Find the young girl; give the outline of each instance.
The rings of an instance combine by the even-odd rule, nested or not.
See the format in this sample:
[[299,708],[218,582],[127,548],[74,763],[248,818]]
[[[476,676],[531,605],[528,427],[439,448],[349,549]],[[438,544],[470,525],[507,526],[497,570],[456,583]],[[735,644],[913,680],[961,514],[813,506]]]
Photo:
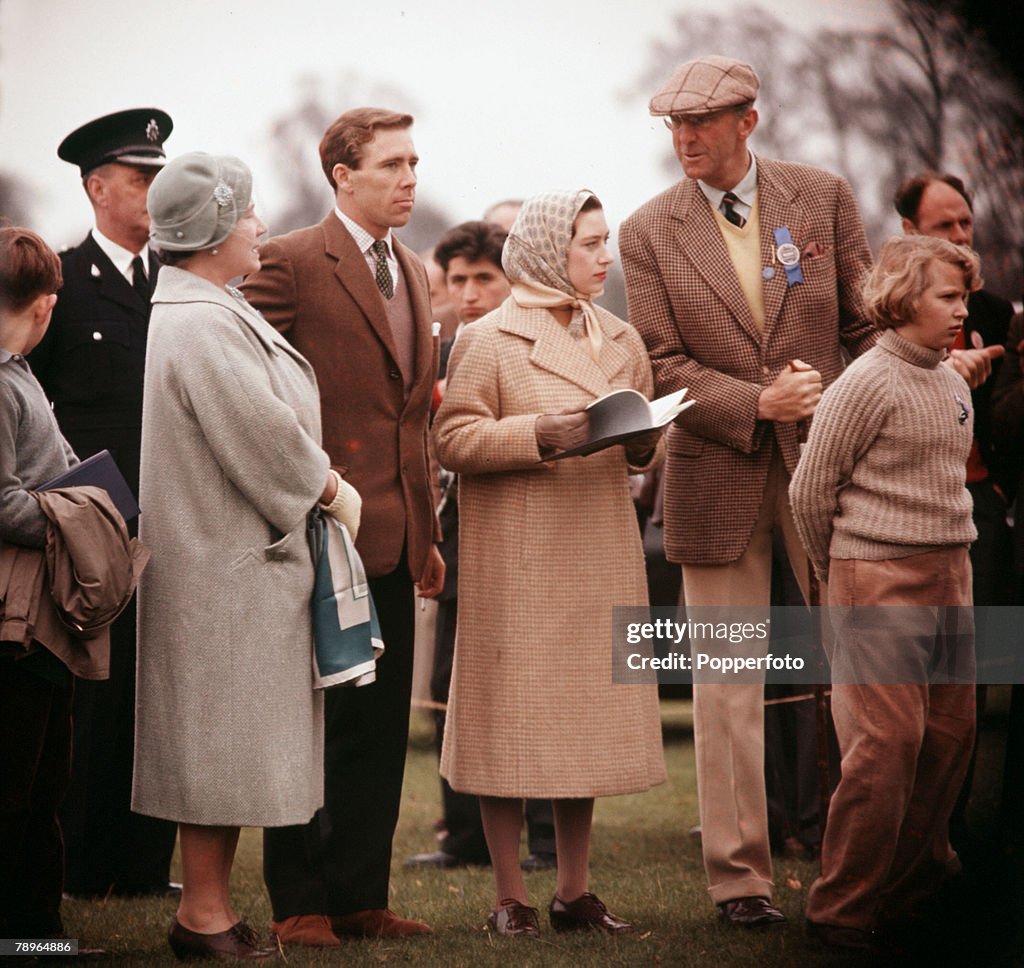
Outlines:
[[940,239],[914,235],[888,241],[864,286],[866,309],[883,333],[874,348],[854,362],[826,392],[816,412],[809,439],[789,488],[794,519],[819,578],[828,582],[828,605],[839,614],[858,617],[836,629],[832,706],[842,757],[842,778],[831,801],[820,876],[809,891],[808,930],[830,945],[869,949],[883,906],[887,920],[902,920],[935,892],[956,860],[947,841],[948,818],[967,767],[974,733],[974,685],[928,682],[937,649],[958,648],[961,666],[973,671],[973,639],[956,626],[963,609],[875,608],[854,612],[845,606],[971,606],[971,572],[967,549],[976,536],[964,475],[973,426],[968,385],[950,367],[940,365],[965,319],[967,294],[981,286],[977,257],[970,250]]

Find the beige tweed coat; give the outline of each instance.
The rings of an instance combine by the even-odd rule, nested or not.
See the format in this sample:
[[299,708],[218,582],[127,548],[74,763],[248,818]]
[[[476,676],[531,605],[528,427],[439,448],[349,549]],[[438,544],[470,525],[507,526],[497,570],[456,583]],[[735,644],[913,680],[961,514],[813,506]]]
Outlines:
[[[628,466],[623,446],[551,464],[541,464],[534,430],[535,416],[584,405],[615,388],[634,387],[650,397],[653,379],[642,343],[634,329],[598,307],[604,342],[598,362],[545,310],[520,308],[511,300],[465,330],[453,348],[446,394],[433,428],[440,464],[460,474],[459,623],[440,772],[459,791],[503,797],[588,797],[642,791],[665,779],[656,686],[613,685],[611,663],[611,606],[647,604],[642,548],[628,483],[628,474],[646,469]],[[651,466],[662,458],[660,442]]]
[[192,824],[269,826],[305,823],[323,803],[323,699],[312,691],[310,609],[313,570],[305,535],[305,517],[324,489],[329,459],[320,446],[319,396],[311,366],[250,307],[221,288],[177,267],[163,268],[154,294],[147,353],[142,432],[140,537],[153,554],[139,587],[137,709],[133,810]]
[[[763,334],[756,327],[711,208],[696,182],[685,178],[646,203],[621,225],[619,239],[631,323],[638,329],[650,353],[657,396],[687,386],[696,404],[681,414],[668,433],[665,502],[665,543],[669,560],[697,565],[724,564],[738,559],[747,548],[761,506],[773,450],[777,444],[791,474],[799,459],[798,426],[756,420],[759,394],[795,357],[819,370],[827,387],[844,368],[843,347],[854,357],[869,348],[878,336],[863,310],[859,287],[872,259],[860,215],[849,185],[843,179],[813,167],[758,158],[758,197],[765,322]],[[785,271],[777,260],[774,230],[786,226],[801,254],[802,284],[788,285]]]

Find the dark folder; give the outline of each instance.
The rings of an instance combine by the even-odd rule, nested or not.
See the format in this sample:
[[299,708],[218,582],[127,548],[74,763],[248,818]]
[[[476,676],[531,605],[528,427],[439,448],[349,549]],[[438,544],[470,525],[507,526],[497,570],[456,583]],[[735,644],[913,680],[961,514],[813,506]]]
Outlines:
[[97,486],[106,490],[115,506],[126,521],[136,517],[141,510],[127,483],[108,450],[102,450],[40,486],[37,490],[48,490],[58,488],[88,485]]

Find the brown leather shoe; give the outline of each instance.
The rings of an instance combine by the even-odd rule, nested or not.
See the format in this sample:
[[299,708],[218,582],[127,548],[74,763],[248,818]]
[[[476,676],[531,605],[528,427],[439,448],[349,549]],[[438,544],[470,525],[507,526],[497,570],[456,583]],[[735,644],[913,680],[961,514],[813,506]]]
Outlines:
[[498,935],[507,936],[532,937],[538,937],[540,932],[538,913],[537,909],[525,905],[513,898],[508,898],[501,901],[499,909],[488,914],[487,921],[487,926]]
[[785,922],[786,918],[779,909],[773,906],[767,897],[759,896],[752,896],[733,899],[718,904],[721,917],[726,920],[743,927],[756,928],[768,926],[775,923]]
[[369,909],[349,914],[331,917],[330,922],[334,933],[340,937],[384,938],[400,938],[431,934],[432,930],[429,925],[421,921],[401,918],[388,909]]
[[592,893],[586,892],[572,902],[565,902],[556,896],[552,900],[549,906],[549,916],[552,927],[558,932],[594,929],[610,934],[628,932],[632,930],[632,925],[612,915],[602,901]]
[[211,934],[198,933],[184,927],[174,918],[168,932],[168,942],[178,960],[190,960],[209,959],[225,961],[236,960],[268,961],[278,957],[278,948],[262,947],[253,929],[243,919],[225,931]]
[[290,917],[280,921],[272,921],[272,931],[282,945],[297,945],[320,948],[339,947],[341,942],[332,929],[331,920],[325,915],[299,915]]
[[815,938],[828,947],[848,950],[863,951],[876,951],[878,947],[873,936],[870,931],[850,927],[807,921],[806,926],[807,934],[811,937]]

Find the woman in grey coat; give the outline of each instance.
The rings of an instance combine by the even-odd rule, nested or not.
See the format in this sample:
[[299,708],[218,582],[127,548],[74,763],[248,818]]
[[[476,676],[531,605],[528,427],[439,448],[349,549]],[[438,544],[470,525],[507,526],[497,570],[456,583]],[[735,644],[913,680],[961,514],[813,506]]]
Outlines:
[[133,810],[179,822],[183,876],[182,900],[168,935],[178,958],[229,957],[263,960],[274,955],[233,912],[227,887],[240,826],[305,824],[323,801],[322,699],[312,689],[310,603],[314,570],[305,537],[306,514],[318,502],[356,533],[360,496],[333,471],[321,446],[319,395],[311,366],[227,283],[259,268],[258,239],[267,230],[253,210],[250,172],[238,159],[195,152],[174,159],[158,174],[148,193],[152,237],[166,264],[158,276],[148,337],[140,490],[142,540],[152,549],[151,565],[139,590],[138,700]]

